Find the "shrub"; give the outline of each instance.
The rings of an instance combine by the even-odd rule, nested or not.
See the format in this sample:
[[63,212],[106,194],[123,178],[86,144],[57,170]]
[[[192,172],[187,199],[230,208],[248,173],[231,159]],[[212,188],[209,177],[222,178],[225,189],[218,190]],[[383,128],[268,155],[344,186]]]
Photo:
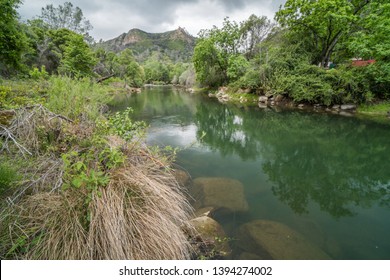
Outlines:
[[92,120],[94,120],[100,116],[100,110],[110,99],[105,90],[104,86],[99,85],[91,82],[88,78],[80,80],[76,80],[66,77],[52,77],[49,82],[47,107],[52,111],[66,116],[72,119],[79,119],[83,117]]

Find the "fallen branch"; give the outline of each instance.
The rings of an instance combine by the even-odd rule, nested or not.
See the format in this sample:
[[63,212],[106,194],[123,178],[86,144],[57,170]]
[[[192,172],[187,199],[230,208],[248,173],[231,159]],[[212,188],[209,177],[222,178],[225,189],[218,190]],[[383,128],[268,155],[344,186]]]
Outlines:
[[29,151],[22,145],[17,142],[14,135],[12,134],[10,130],[9,130],[5,127],[0,125],[0,129],[4,130],[1,133],[0,131],[0,136],[5,138],[2,149],[1,150],[2,152],[5,148],[9,153],[8,142],[10,139],[18,148],[22,153],[23,156],[25,156],[25,153],[30,154],[28,155],[32,156],[32,153]]
[[114,77],[114,74],[111,74],[111,75],[100,78],[97,80],[97,83],[100,83],[112,77]]

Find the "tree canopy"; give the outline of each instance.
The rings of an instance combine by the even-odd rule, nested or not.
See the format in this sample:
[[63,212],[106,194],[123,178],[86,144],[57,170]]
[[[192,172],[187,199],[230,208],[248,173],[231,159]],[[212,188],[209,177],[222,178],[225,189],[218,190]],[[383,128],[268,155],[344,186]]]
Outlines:
[[0,23],[0,72],[7,75],[15,69],[20,69],[21,65],[21,58],[22,54],[26,47],[26,36],[21,30],[16,9],[21,4],[21,0],[0,0],[0,8],[1,12]]

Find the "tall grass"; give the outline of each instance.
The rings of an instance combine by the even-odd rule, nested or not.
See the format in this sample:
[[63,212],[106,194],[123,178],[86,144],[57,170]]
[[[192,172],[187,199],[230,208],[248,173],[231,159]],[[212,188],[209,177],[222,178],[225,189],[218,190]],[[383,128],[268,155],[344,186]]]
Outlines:
[[110,98],[105,87],[97,84],[88,79],[76,80],[66,77],[58,77],[52,76],[49,81],[48,92],[47,107],[52,111],[59,114],[62,114],[74,120],[82,118],[87,118],[91,120],[95,120],[100,116],[102,107],[109,102]]

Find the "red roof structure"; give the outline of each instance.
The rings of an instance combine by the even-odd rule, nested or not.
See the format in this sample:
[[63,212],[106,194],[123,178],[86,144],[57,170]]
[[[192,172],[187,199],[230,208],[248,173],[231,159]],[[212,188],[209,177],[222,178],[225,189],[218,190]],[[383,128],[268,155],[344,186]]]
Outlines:
[[352,62],[352,66],[358,67],[362,67],[372,64],[376,62],[376,60],[372,59],[370,60],[353,60]]

